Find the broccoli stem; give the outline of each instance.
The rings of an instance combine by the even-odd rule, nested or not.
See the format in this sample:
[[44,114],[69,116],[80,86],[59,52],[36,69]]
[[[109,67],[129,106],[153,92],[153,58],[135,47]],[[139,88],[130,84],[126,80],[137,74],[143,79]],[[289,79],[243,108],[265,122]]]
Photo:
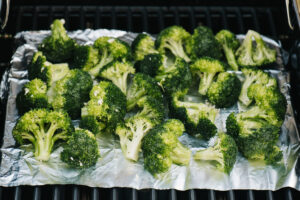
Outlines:
[[248,87],[249,89],[250,85],[252,85],[256,78],[255,77],[250,75],[251,76],[246,76],[245,80],[242,86],[241,91],[239,98],[239,99],[244,105],[249,106],[252,101],[253,100],[249,99],[248,94]]
[[227,61],[229,65],[230,65],[233,70],[237,71],[239,67],[236,60],[233,50],[226,45],[223,45],[223,47]]
[[165,44],[164,47],[169,49],[174,55],[182,58],[187,62],[190,62],[191,61],[189,57],[188,57],[184,51],[183,46],[181,41],[178,41],[178,42],[172,39],[168,39]]
[[89,69],[89,74],[94,77],[97,77],[99,73],[100,69],[101,69],[106,65],[113,61],[114,58],[113,57],[110,53],[108,56],[108,52],[107,49],[103,49],[102,54],[102,56],[100,62],[94,67],[90,70]]
[[125,72],[122,76],[122,77],[115,79],[112,80],[113,83],[119,87],[124,94],[126,94],[127,88],[127,78],[129,74],[129,72]]
[[194,159],[197,160],[214,161],[215,161],[222,165],[223,164],[223,160],[222,156],[220,152],[216,150],[211,147],[203,150],[201,150],[199,151],[194,154]]
[[174,163],[180,165],[188,165],[190,161],[191,154],[190,150],[186,148],[185,148],[179,141],[173,149],[170,156],[173,162]]
[[131,95],[130,89],[127,95],[127,110],[129,111],[134,108],[134,107],[137,103],[137,100],[141,98],[145,92],[144,90],[134,91],[136,93],[132,94]]
[[198,92],[202,95],[206,95],[207,91],[211,84],[215,75],[215,73],[210,73],[204,72],[200,80],[200,82]]

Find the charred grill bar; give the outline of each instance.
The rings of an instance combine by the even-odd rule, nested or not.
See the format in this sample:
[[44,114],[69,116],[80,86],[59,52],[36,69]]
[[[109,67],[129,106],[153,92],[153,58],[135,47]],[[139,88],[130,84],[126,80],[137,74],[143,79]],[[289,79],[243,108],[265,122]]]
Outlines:
[[[180,25],[190,32],[199,24],[206,25],[210,27],[216,32],[223,28],[229,29],[235,33],[245,33],[248,29],[252,29],[256,30],[262,34],[281,40],[285,49],[290,49],[295,40],[299,36],[298,31],[291,32],[288,28],[285,15],[284,8],[279,6],[260,5],[250,6],[234,6],[232,2],[230,6],[203,6],[195,1],[196,5],[164,6],[139,6],[135,5],[129,6],[105,6],[93,5],[89,6],[83,5],[58,5],[54,6],[33,4],[29,5],[12,5],[11,13],[6,31],[1,35],[0,40],[1,46],[8,47],[1,50],[2,55],[0,62],[2,73],[9,64],[13,49],[13,35],[19,31],[28,30],[37,30],[48,29],[51,22],[56,18],[64,18],[66,21],[66,28],[69,30],[84,29],[89,28],[95,29],[99,28],[118,29],[135,32],[140,32],[145,31],[156,35],[162,29],[170,25]],[[126,199],[137,200],[141,199],[146,200],[159,200],[163,199],[180,200],[198,200],[202,199],[217,200],[239,200],[237,199],[258,200],[264,199],[271,200],[287,200],[300,199],[300,193],[292,189],[282,189],[276,192],[268,191],[253,191],[249,190],[229,191],[224,192],[211,190],[190,190],[186,191],[164,190],[163,191],[150,189],[144,190],[138,190],[126,188],[114,188],[108,189],[69,185],[63,186],[56,185],[54,186],[38,186],[34,187],[24,186],[12,187],[8,188],[0,187],[0,200],[16,199],[14,200],[29,199],[37,200],[51,199],[56,200],[67,199],[80,200],[78,199],[91,200],[106,199],[117,200]],[[1,123],[1,127],[3,127],[5,112],[5,101],[2,101]],[[297,89],[292,96],[297,99]],[[293,84],[299,84],[299,81]]]

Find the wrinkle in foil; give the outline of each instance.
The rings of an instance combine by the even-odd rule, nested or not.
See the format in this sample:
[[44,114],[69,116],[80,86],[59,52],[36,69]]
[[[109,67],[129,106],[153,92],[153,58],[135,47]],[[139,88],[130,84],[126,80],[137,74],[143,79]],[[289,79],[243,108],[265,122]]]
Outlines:
[[[100,135],[96,136],[99,144],[101,156],[95,166],[85,170],[70,169],[67,165],[60,160],[60,154],[62,147],[55,149],[51,155],[49,162],[40,162],[34,159],[31,145],[22,146],[22,148],[17,147],[12,136],[12,130],[18,118],[15,100],[18,93],[27,81],[27,72],[26,68],[38,46],[45,37],[50,34],[50,31],[33,31],[29,32],[21,32],[16,35],[16,42],[19,46],[12,58],[10,70],[2,80],[0,93],[2,101],[8,93],[3,143],[1,150],[0,186],[59,184],[76,184],[97,187],[129,187],[139,189],[147,188],[188,190],[197,188],[202,189],[227,190],[236,189],[275,190],[285,187],[290,187],[300,190],[299,167],[296,166],[299,152],[299,138],[291,104],[290,93],[290,78],[289,73],[277,70],[268,70],[277,79],[281,90],[287,99],[288,107],[284,123],[281,130],[280,138],[278,142],[283,152],[283,162],[275,166],[265,165],[261,162],[251,162],[239,155],[230,176],[220,172],[211,165],[207,163],[196,161],[192,159],[189,166],[172,165],[169,171],[155,178],[144,169],[142,154],[137,164],[124,159],[117,137],[113,135],[106,136]],[[72,32],[68,34],[80,44],[92,44],[99,36],[110,36],[122,39],[130,44],[137,34],[123,31],[102,29],[96,30],[87,29]],[[215,137],[208,142],[196,139],[185,133],[180,137],[180,141],[191,149],[192,153],[213,144]],[[221,109],[216,121],[219,131],[225,131],[225,121],[230,112],[243,111],[242,107],[238,103],[229,109]],[[280,44],[269,38],[264,37],[265,41],[270,45],[275,47],[278,53],[276,69],[284,69],[280,53]],[[240,71],[235,73],[242,79]],[[190,99],[198,99],[190,95]],[[240,40],[244,35],[238,35]],[[73,121],[76,126],[78,121]]]

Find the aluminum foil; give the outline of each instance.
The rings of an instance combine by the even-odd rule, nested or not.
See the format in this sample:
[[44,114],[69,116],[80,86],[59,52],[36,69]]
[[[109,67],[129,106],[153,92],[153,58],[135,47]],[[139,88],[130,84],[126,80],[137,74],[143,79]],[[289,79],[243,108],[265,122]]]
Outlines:
[[[11,64],[12,66],[8,74],[8,79],[2,79],[0,94],[3,100],[8,92],[7,108],[3,144],[1,148],[0,186],[59,184],[74,184],[105,188],[116,187],[129,187],[139,189],[149,188],[160,189],[175,189],[179,190],[200,189],[228,190],[233,189],[275,190],[285,187],[290,187],[300,190],[300,182],[297,165],[299,149],[299,139],[289,93],[290,89],[290,78],[289,73],[278,70],[270,70],[271,74],[277,78],[281,89],[288,101],[288,107],[284,123],[281,129],[280,138],[278,142],[283,153],[283,161],[276,166],[266,165],[260,161],[250,162],[239,155],[232,171],[229,175],[219,172],[210,164],[196,161],[192,159],[189,166],[172,165],[169,171],[155,178],[143,168],[143,159],[141,154],[137,164],[124,159],[117,137],[112,135],[108,136],[97,135],[101,156],[95,166],[85,170],[71,169],[59,159],[62,146],[54,150],[48,162],[40,162],[34,159],[31,145],[19,147],[15,146],[15,141],[12,136],[12,130],[18,117],[15,100],[24,83],[28,82],[26,68],[33,54],[37,49],[37,45],[51,32],[47,31],[38,31],[36,32],[22,32],[16,35],[16,41],[19,46],[12,58]],[[92,44],[94,40],[101,36],[108,36],[117,37],[129,43],[135,38],[137,34],[114,30],[88,30],[71,32],[70,36],[75,39],[81,44]],[[215,137],[208,142],[196,139],[184,133],[179,140],[191,149],[193,153],[214,143]],[[230,112],[237,112],[245,109],[238,104],[228,109],[221,109],[216,121],[219,131],[225,131],[225,121]],[[264,37],[265,41],[270,45],[275,47],[278,51],[277,68],[283,69],[283,64],[280,54],[280,44],[269,38]],[[241,72],[236,72],[239,76],[242,80]],[[73,121],[76,126],[78,121]],[[190,95],[190,98],[198,99]],[[239,38],[244,37],[239,34]]]

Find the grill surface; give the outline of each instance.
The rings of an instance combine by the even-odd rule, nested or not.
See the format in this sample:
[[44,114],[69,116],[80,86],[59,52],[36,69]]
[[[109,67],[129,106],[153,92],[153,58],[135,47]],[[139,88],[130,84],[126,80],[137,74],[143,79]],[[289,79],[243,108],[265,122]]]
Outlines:
[[[1,35],[0,40],[1,47],[5,45],[7,49],[1,51],[2,56],[0,62],[2,72],[7,67],[12,54],[13,35],[17,32],[24,30],[35,30],[48,29],[51,22],[56,18],[65,18],[67,30],[72,30],[90,28],[96,29],[97,28],[118,29],[136,32],[140,32],[144,31],[155,34],[167,26],[176,24],[182,26],[191,32],[198,25],[206,25],[211,27],[215,33],[221,29],[226,28],[236,33],[244,33],[249,29],[253,29],[263,34],[282,41],[284,48],[289,49],[296,38],[297,34],[293,33],[289,30],[285,20],[285,12],[279,6],[273,7],[268,6],[264,7],[249,7],[245,6],[241,7],[223,7],[211,6],[207,7],[195,6],[165,7],[167,6],[52,6],[42,5],[38,6],[26,5],[15,5],[12,9],[6,33]],[[137,190],[126,188],[116,188],[110,189],[92,188],[81,186],[59,186],[47,186],[31,187],[25,186],[6,188],[0,187],[0,200],[16,199],[14,200],[27,199],[41,200],[48,199],[58,200],[63,199],[82,199],[86,200],[107,199],[117,200],[126,199],[136,200],[140,199],[147,200],[163,200],[167,199],[176,200],[198,200],[202,199],[217,200],[236,200],[240,199],[245,200],[259,200],[266,199],[271,200],[276,199],[280,200],[285,199],[287,200],[300,199],[300,193],[292,189],[282,189],[276,192],[266,191],[258,191],[244,190],[223,192],[210,190],[191,190],[182,192],[174,190],[168,190],[160,191],[148,189],[146,190]],[[4,119],[5,111],[5,100],[2,105],[1,119]],[[1,120],[1,130],[3,130],[3,120]]]

